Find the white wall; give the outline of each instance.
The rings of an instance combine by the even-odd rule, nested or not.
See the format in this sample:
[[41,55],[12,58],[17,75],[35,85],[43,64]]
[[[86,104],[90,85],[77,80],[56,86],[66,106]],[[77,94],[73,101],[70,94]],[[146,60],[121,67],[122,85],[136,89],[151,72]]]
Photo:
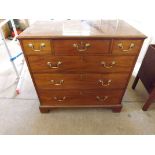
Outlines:
[[[155,19],[154,21],[155,15],[155,9],[154,0],[53,0],[51,4],[47,3],[46,4],[45,0],[44,3],[37,3],[37,10],[43,10],[36,13],[34,13],[34,8],[32,7],[32,11],[31,13],[31,8],[29,5],[29,12],[25,12],[27,16],[30,11],[30,18],[33,19],[53,19],[51,18],[58,19],[69,19],[67,18],[74,19],[123,19],[131,21],[137,25],[138,25],[141,30],[148,35],[154,36],[155,34]],[[31,5],[34,6],[32,5],[36,2],[31,1]]]

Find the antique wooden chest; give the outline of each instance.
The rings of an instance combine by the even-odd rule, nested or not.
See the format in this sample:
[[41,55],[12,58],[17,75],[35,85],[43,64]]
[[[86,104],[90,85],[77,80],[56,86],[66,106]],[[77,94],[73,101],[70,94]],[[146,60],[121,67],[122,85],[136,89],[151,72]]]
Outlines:
[[40,101],[40,112],[48,112],[50,109],[58,107],[99,107],[112,108],[114,112],[120,112],[122,107],[121,102],[127,86],[136,61],[142,46],[144,40],[146,36],[122,20],[98,20],[94,21],[80,20],[67,20],[63,21],[39,21],[34,24],[21,33],[18,38],[22,47],[29,70]]

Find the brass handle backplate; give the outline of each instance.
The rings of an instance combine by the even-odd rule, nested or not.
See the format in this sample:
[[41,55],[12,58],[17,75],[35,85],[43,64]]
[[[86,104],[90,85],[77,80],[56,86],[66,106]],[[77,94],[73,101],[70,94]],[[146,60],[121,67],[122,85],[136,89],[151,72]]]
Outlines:
[[101,96],[96,96],[96,98],[99,102],[103,102],[109,98],[108,96],[100,97]]
[[131,43],[128,49],[124,49],[123,43],[119,43],[118,46],[123,52],[128,52],[135,47],[135,44],[133,43]]
[[75,43],[74,42],[73,47],[75,47],[77,51],[82,52],[87,50],[89,46],[90,47],[91,46],[90,43],[83,43],[81,40],[80,44]]
[[60,98],[58,97],[54,97],[54,101],[55,100],[59,102],[62,102],[67,98],[65,96]]
[[47,64],[50,68],[54,69],[58,69],[59,67],[62,63],[63,62],[59,61],[55,64],[50,63],[52,62],[47,62]]
[[104,81],[100,79],[99,82],[99,84],[100,82],[102,86],[106,86],[105,87],[110,85],[112,81],[113,80],[107,80],[109,81],[105,82]]
[[105,66],[103,67],[108,69],[113,67],[116,63],[115,61],[112,61],[111,64],[107,64],[105,61],[101,61],[101,65]]
[[28,46],[30,48],[32,48],[30,49],[36,52],[40,52],[42,49],[43,48],[45,47],[45,43],[40,43],[39,49],[35,49],[34,45],[31,43],[29,43]]
[[51,80],[51,83],[56,86],[61,86],[64,82],[64,80],[57,81],[53,80]]

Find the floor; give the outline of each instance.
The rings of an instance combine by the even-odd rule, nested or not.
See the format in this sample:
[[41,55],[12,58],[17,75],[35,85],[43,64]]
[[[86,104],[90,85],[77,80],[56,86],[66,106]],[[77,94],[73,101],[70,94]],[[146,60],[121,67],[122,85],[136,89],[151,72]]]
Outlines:
[[[0,74],[0,134],[11,135],[9,134],[24,135],[57,134],[82,134],[86,135],[91,134],[95,135],[101,134],[105,135],[110,134],[115,135],[129,134],[127,135],[136,134],[155,134],[155,104],[152,105],[147,112],[143,112],[141,109],[148,96],[148,95],[140,81],[135,91],[130,88],[138,69],[139,65],[137,63],[135,68],[126,92],[122,102],[123,108],[121,113],[114,113],[109,109],[96,108],[62,109],[56,109],[47,114],[41,114],[38,109],[39,103],[30,75],[27,68],[26,68],[21,90],[21,94],[16,95],[15,91],[17,83],[15,74],[7,55],[5,50],[3,49],[3,45],[0,45],[0,67],[1,65]],[[19,58],[16,62],[19,71],[22,65],[21,63],[22,58]],[[11,49],[17,49],[11,52],[16,53],[20,49],[14,48]],[[7,44],[11,44],[9,40]]]

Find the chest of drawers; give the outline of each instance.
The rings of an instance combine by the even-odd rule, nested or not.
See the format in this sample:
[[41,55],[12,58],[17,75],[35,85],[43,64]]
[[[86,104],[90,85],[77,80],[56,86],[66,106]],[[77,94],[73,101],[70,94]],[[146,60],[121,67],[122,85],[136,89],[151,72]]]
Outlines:
[[40,101],[40,112],[48,112],[50,109],[58,107],[99,107],[112,108],[114,112],[120,112],[122,107],[121,102],[127,86],[130,77],[136,61],[144,40],[146,36],[125,22],[120,20],[106,21],[74,21],[71,20],[67,21],[47,21],[37,22],[20,34],[18,38],[22,47],[29,70]]

